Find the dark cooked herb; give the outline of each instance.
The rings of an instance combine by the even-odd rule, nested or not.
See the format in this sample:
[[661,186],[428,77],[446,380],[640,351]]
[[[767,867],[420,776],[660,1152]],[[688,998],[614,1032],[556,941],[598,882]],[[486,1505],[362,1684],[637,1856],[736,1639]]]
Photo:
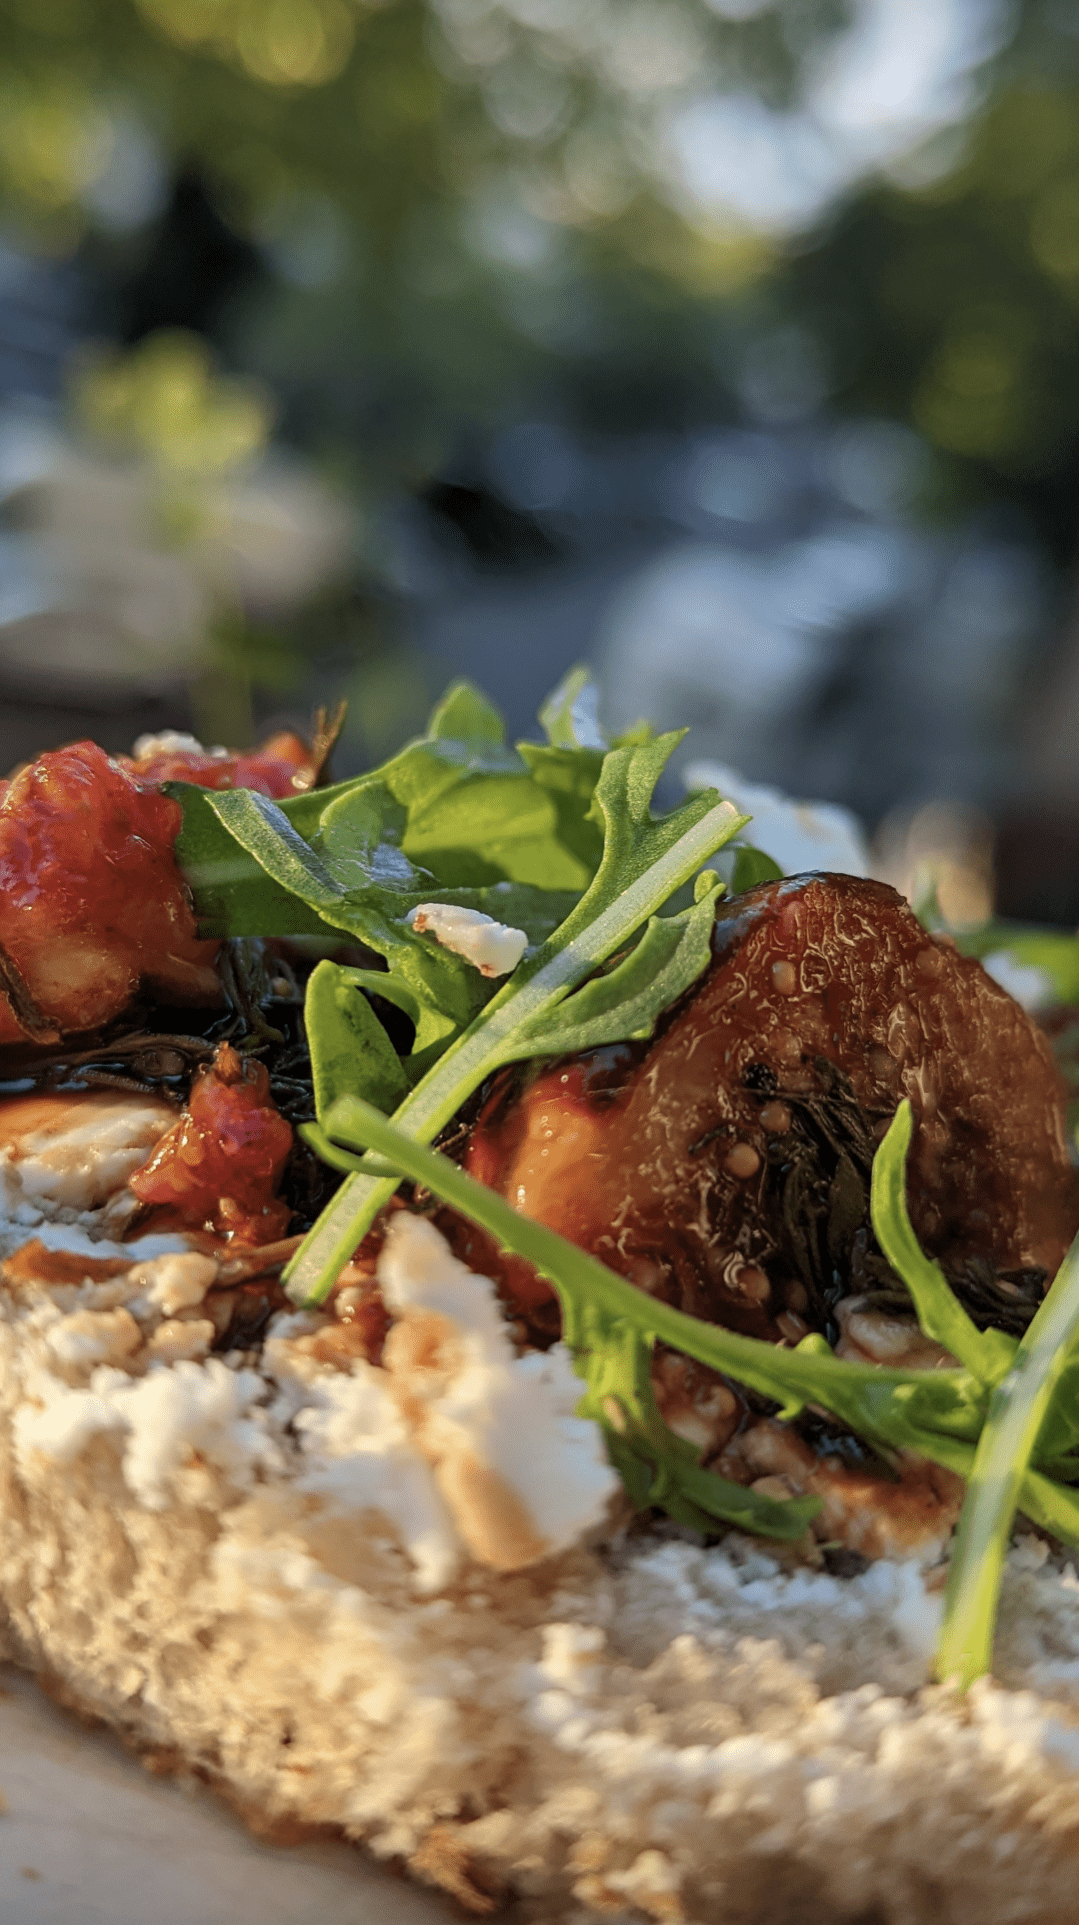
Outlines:
[[[791,1114],[791,1130],[769,1137],[761,1197],[762,1219],[772,1227],[775,1252],[800,1279],[808,1299],[807,1317],[834,1343],[838,1335],[834,1306],[849,1296],[865,1297],[892,1315],[914,1314],[910,1298],[867,1223],[872,1165],[886,1111],[862,1109],[844,1072],[825,1058],[815,1058],[811,1065],[816,1085],[810,1090],[786,1088],[773,1074],[752,1076],[767,1066],[750,1064],[743,1081],[764,1100],[784,1102]],[[1047,1273],[1041,1269],[999,1270],[985,1257],[951,1257],[942,1264],[950,1286],[980,1330],[993,1326],[1021,1337],[1041,1301]]]
[[27,1083],[41,1089],[103,1087],[145,1094],[185,1095],[194,1072],[213,1057],[215,1043],[204,1036],[149,1030],[142,1027],[103,1038],[80,1049],[61,1048],[44,1052],[19,1045],[4,1051],[0,1071],[0,1081]]
[[878,1128],[886,1113],[863,1109],[843,1071],[820,1056],[809,1065],[815,1082],[809,1090],[786,1087],[765,1064],[749,1064],[742,1081],[763,1103],[781,1101],[790,1113],[790,1129],[768,1138],[761,1195],[761,1219],[771,1226],[776,1254],[801,1282],[807,1297],[807,1317],[833,1341],[839,1333],[833,1316],[836,1303],[870,1284],[884,1285],[896,1282],[883,1256],[865,1238],[870,1178]]
[[778,1088],[778,1078],[774,1069],[764,1062],[754,1061],[747,1065],[743,1074],[743,1082],[746,1089],[752,1092],[770,1097],[775,1095]]
[[1042,1302],[1049,1273],[1041,1267],[999,1271],[987,1258],[969,1256],[943,1264],[951,1288],[964,1304],[973,1321],[981,1331],[993,1326],[1018,1337],[1024,1334]]
[[212,1352],[248,1351],[260,1348],[272,1315],[289,1305],[283,1287],[275,1278],[245,1283],[223,1291],[212,1291],[204,1301],[205,1308],[217,1327],[211,1347]]
[[221,942],[216,961],[216,967],[227,1002],[241,1024],[245,1034],[255,1036],[261,1041],[282,1043],[286,1040],[281,1030],[268,1023],[263,1009],[272,997],[270,979],[267,971],[264,942],[256,938],[233,938]]

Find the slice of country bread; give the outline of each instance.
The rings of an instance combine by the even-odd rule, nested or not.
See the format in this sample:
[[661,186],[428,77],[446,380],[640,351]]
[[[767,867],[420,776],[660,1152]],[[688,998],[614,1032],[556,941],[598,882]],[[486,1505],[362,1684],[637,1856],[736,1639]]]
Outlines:
[[[75,1305],[74,1286],[0,1288],[0,1654],[49,1675],[54,1688],[158,1757],[203,1774],[270,1831],[324,1824],[398,1859],[478,1914],[508,1904],[515,1917],[538,1921],[685,1920],[705,1925],[910,1925],[1073,1920],[1079,1856],[1079,1581],[1030,1536],[1013,1553],[1004,1590],[996,1682],[960,1701],[925,1681],[940,1605],[937,1574],[883,1561],[850,1579],[778,1564],[744,1539],[705,1549],[672,1531],[640,1527],[504,1575],[466,1561],[426,1594],[394,1528],[374,1507],[350,1512],[303,1473],[287,1398],[275,1398],[272,1357],[166,1361],[135,1378],[118,1277],[92,1284],[97,1310]],[[152,1385],[157,1425],[112,1421],[132,1385]]]

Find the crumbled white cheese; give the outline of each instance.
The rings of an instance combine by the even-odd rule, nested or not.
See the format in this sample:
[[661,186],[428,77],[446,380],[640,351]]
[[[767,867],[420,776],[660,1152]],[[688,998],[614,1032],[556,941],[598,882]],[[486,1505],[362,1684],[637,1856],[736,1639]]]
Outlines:
[[[379,1261],[378,1278],[387,1305],[399,1317],[387,1340],[386,1361],[423,1453],[434,1463],[440,1488],[452,1507],[457,1528],[475,1551],[481,1539],[496,1562],[498,1534],[515,1526],[500,1504],[498,1485],[507,1487],[546,1552],[566,1547],[602,1519],[620,1482],[607,1461],[598,1427],[574,1414],[582,1392],[565,1346],[515,1357],[491,1281],[477,1276],[454,1258],[445,1241],[427,1220],[402,1212],[393,1218]],[[409,1354],[408,1323],[414,1323],[420,1351]],[[434,1358],[423,1348],[431,1336],[438,1345]]]
[[417,933],[430,933],[441,945],[462,956],[477,967],[482,975],[491,978],[507,975],[517,966],[527,946],[528,937],[523,930],[507,926],[480,912],[452,904],[429,903],[417,905],[407,918]]
[[144,733],[137,738],[132,748],[132,758],[137,761],[147,760],[156,755],[177,753],[201,756],[208,754],[220,759],[227,757],[229,752],[225,747],[217,746],[207,750],[193,734],[174,730],[164,730],[157,733]]
[[128,1279],[132,1292],[139,1292],[148,1307],[159,1310],[167,1318],[173,1318],[177,1311],[200,1304],[217,1275],[218,1265],[213,1257],[191,1250],[161,1255],[133,1264]]
[[103,1310],[80,1309],[60,1318],[46,1332],[46,1342],[60,1362],[75,1366],[118,1361],[134,1352],[142,1342],[142,1332],[126,1308],[119,1307]]
[[595,1425],[574,1415],[582,1391],[564,1347],[516,1358],[490,1281],[475,1275],[453,1257],[446,1242],[427,1221],[402,1212],[391,1223],[379,1264],[380,1287],[394,1317],[381,1368],[356,1359],[349,1374],[319,1366],[296,1345],[308,1328],[304,1315],[277,1317],[265,1345],[264,1364],[280,1390],[275,1420],[291,1423],[305,1461],[300,1485],[341,1516],[372,1510],[385,1515],[414,1564],[417,1589],[432,1592],[447,1584],[465,1551],[496,1568],[515,1569],[570,1544],[603,1518],[619,1485]]
[[1060,1000],[1052,978],[1046,970],[1036,965],[1022,963],[1008,950],[998,950],[983,958],[983,966],[987,973],[1025,1009],[1032,1012],[1044,1009]]
[[863,829],[854,814],[836,805],[817,802],[798,802],[771,787],[750,783],[734,770],[711,760],[689,764],[683,775],[688,789],[714,787],[741,812],[753,817],[737,840],[771,856],[786,875],[820,870],[868,877],[870,870],[869,852]]
[[130,1490],[148,1510],[162,1509],[169,1503],[173,1478],[195,1451],[228,1472],[241,1487],[249,1483],[258,1465],[280,1468],[281,1455],[254,1412],[266,1389],[262,1379],[252,1370],[232,1370],[215,1357],[202,1364],[182,1361],[172,1366],[157,1364],[140,1380],[105,1364],[94,1371],[87,1389],[70,1389],[41,1371],[32,1386],[42,1402],[22,1404],[15,1415],[16,1450],[22,1462],[36,1451],[57,1462],[71,1461],[102,1431],[123,1435],[123,1473]]
[[[174,1232],[151,1234],[123,1243],[94,1234],[95,1213],[86,1213],[81,1222],[60,1224],[43,1221],[33,1226],[33,1237],[47,1250],[94,1259],[107,1258],[123,1258],[135,1264],[190,1250],[189,1239],[182,1233]],[[0,1219],[0,1241],[6,1254],[27,1241],[27,1228],[20,1224],[6,1224]]]
[[147,1341],[147,1349],[151,1357],[168,1363],[204,1357],[209,1352],[216,1334],[216,1325],[209,1319],[190,1319],[168,1318],[160,1324]]
[[414,1566],[416,1589],[426,1592],[441,1589],[452,1577],[460,1559],[460,1545],[449,1510],[439,1492],[430,1467],[416,1449],[385,1372],[358,1361],[351,1375],[325,1373],[310,1385],[311,1402],[293,1420],[306,1462],[300,1486],[320,1496],[332,1513],[349,1515],[378,1510],[389,1520]]
[[172,1105],[153,1097],[90,1091],[71,1096],[17,1098],[0,1108],[0,1180],[6,1213],[21,1222],[34,1222],[61,1209],[81,1212],[101,1208],[149,1156],[159,1140],[177,1119]]

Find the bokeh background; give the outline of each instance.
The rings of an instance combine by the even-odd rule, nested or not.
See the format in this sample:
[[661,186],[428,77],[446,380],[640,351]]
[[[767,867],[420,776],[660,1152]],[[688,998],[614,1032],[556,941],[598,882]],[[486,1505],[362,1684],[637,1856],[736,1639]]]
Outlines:
[[117,0],[0,0],[0,763],[88,732],[113,749],[167,725],[238,746],[343,694],[351,704],[336,773],[377,761],[415,730],[449,678],[468,674],[529,734],[542,696],[575,661],[594,665],[606,723],[690,724],[683,760],[711,757],[798,796],[840,800],[862,817],[886,874],[934,873],[958,922],[988,911],[1072,925],[1079,919],[1079,7],[1071,0]]

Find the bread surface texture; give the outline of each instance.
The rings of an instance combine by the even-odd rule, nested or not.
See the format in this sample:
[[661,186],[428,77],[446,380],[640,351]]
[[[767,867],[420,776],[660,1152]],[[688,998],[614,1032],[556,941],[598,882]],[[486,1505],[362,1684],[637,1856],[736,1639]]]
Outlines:
[[508,1576],[466,1564],[436,1596],[417,1593],[414,1567],[380,1514],[343,1518],[328,1493],[301,1487],[281,1438],[257,1430],[246,1452],[224,1448],[210,1426],[157,1484],[145,1465],[133,1472],[118,1430],[96,1429],[63,1462],[28,1444],[26,1414],[40,1411],[42,1319],[33,1309],[0,1323],[0,1632],[3,1655],[49,1674],[60,1690],[144,1748],[207,1777],[267,1828],[326,1824],[411,1867],[477,1914],[502,1908],[529,1920],[652,1919],[735,1925],[870,1919],[892,1925],[1074,1919],[1079,1840],[1079,1581],[1029,1538],[1013,1554],[1004,1595],[997,1683],[975,1690],[964,1704],[926,1683],[940,1594],[914,1564],[878,1563],[852,1579],[788,1568],[744,1540],[713,1549],[637,1528],[604,1548],[580,1548]]

